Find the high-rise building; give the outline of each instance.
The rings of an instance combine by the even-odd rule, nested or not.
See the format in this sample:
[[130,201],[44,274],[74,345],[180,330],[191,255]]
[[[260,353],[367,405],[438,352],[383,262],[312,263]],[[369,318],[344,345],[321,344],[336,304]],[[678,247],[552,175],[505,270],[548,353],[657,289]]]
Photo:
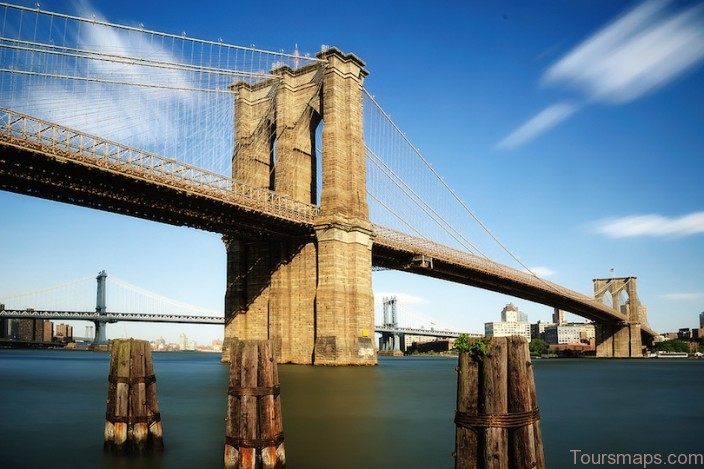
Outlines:
[[2,318],[1,320],[0,318],[0,339],[9,339],[10,337],[10,319],[6,318]]
[[554,308],[554,310],[552,318],[552,322],[556,324],[563,324],[565,321],[564,315],[564,311],[558,308]]
[[187,337],[185,333],[181,333],[179,339],[179,349],[183,351],[183,350],[187,350],[188,342],[188,341]]
[[501,313],[501,322],[528,322],[527,314],[520,311],[513,303],[508,303],[503,309]]
[[489,322],[485,323],[485,335],[488,337],[496,337],[519,336],[525,337],[529,342],[531,339],[531,326],[528,322],[527,315],[519,310],[514,304],[510,303],[505,306],[501,312],[501,321],[497,322]]
[[21,318],[19,321],[19,335],[18,340],[25,342],[32,342],[34,339],[34,319]]
[[43,337],[42,341],[45,342],[51,342],[53,341],[53,337],[54,327],[53,322],[48,320],[44,320],[43,333]]
[[73,327],[69,325],[65,324],[60,324],[56,326],[56,334],[55,334],[57,341],[66,342],[71,342],[73,338]]
[[704,312],[701,312],[699,316],[700,328],[704,328]]
[[43,342],[44,338],[44,320],[39,319],[35,319],[33,322],[33,341],[38,342]]
[[19,319],[13,318],[7,318],[0,320],[0,338],[3,338],[13,340],[19,340]]

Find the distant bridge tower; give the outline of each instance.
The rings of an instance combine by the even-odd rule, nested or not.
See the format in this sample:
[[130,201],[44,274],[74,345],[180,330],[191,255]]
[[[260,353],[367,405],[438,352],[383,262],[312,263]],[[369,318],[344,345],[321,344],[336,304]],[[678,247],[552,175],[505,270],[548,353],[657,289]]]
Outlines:
[[[398,333],[386,332],[382,332],[381,336],[380,353],[388,355],[401,355],[401,335]],[[396,297],[383,298],[383,315],[384,327],[394,328],[398,328],[397,303]]]
[[274,77],[255,83],[239,82],[232,85],[235,97],[235,147],[232,164],[233,178],[253,186],[267,188],[303,202],[318,203],[315,137],[317,127],[322,123],[322,191],[320,195],[320,214],[310,235],[250,238],[242,237],[224,237],[227,251],[227,285],[225,301],[225,339],[223,359],[227,360],[229,345],[233,339],[270,339],[275,341],[277,359],[282,362],[341,365],[354,364],[375,364],[373,296],[371,281],[372,226],[369,220],[366,190],[366,169],[362,111],[362,83],[367,74],[365,63],[355,56],[331,48],[316,54],[320,62],[293,69],[284,65],[272,71]]
[[[107,275],[104,269],[97,275],[97,289],[96,312],[103,315],[107,313],[106,302],[106,281]],[[95,327],[94,344],[107,344],[106,331],[107,320],[94,320]]]
[[594,285],[595,299],[599,300],[627,316],[627,321],[623,323],[596,322],[596,352],[598,357],[643,357],[643,344],[641,330],[641,324],[647,324],[647,308],[638,300],[636,285],[636,277],[623,277],[619,278],[593,279]]

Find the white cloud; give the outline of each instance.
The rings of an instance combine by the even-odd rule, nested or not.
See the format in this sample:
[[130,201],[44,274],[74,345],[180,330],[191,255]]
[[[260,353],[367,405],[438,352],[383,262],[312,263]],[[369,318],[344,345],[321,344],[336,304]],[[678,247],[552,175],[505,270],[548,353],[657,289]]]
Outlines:
[[704,233],[704,212],[696,212],[690,214],[672,218],[655,214],[626,216],[626,217],[606,219],[598,222],[596,231],[609,237],[614,238],[619,238],[643,236],[686,236]]
[[577,106],[568,102],[561,102],[548,107],[535,116],[502,140],[496,147],[500,149],[511,149],[517,147],[550,129],[569,117],[578,110]]
[[588,39],[551,67],[542,78],[545,83],[563,83],[571,85],[595,101],[611,103],[622,103],[636,99],[672,80],[704,57],[704,18],[702,14],[704,6],[697,5],[677,14],[670,14],[664,10],[664,2],[645,2]]
[[530,273],[532,273],[538,276],[539,277],[544,278],[552,276],[558,273],[554,270],[548,267],[544,266],[537,266],[535,267],[530,267]]
[[661,299],[670,300],[695,300],[704,298],[704,293],[672,293],[666,294],[660,296]]
[[[569,86],[583,95],[587,103],[622,104],[639,98],[664,86],[700,62],[704,56],[704,5],[700,4],[678,12],[667,11],[666,2],[648,1],[633,9],[580,44],[548,69],[540,81],[549,85],[561,84]],[[509,149],[518,147],[558,124],[574,113],[576,107],[559,108],[553,105],[537,115],[500,142],[496,148]]]

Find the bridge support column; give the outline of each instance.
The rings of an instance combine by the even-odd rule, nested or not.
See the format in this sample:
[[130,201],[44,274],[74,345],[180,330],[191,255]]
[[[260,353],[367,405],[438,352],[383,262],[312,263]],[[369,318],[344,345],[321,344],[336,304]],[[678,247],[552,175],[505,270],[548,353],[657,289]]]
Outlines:
[[369,221],[366,191],[366,153],[363,136],[362,83],[367,74],[364,62],[352,54],[344,54],[337,49],[331,48],[317,55],[328,62],[323,77],[323,109],[321,214],[315,228],[318,245],[318,286],[317,290],[315,363],[340,365],[357,364],[376,364],[376,354],[372,339],[374,332],[373,296],[371,279],[372,227]]
[[596,337],[597,357],[611,357],[622,358],[643,356],[643,347],[641,327],[641,321],[645,319],[646,309],[638,300],[635,277],[624,277],[620,278],[594,279],[595,299],[600,300],[627,316],[627,321],[621,324],[611,323],[596,323]]
[[[107,274],[103,269],[96,278],[97,285],[96,312],[100,314],[106,314],[107,310],[106,305],[106,282]],[[106,336],[106,332],[107,322],[105,321],[98,320],[94,321],[95,326],[95,333],[93,343],[95,345],[103,345],[108,343]]]
[[608,358],[613,357],[613,325],[609,323],[595,323],[595,333],[596,353],[597,357]]
[[107,322],[103,321],[95,320],[97,321],[93,321],[95,326],[95,331],[93,343],[95,345],[100,345],[108,343],[106,336],[106,332]]
[[236,83],[232,87],[235,93],[235,150],[233,158],[233,178],[258,187],[264,187],[309,204],[317,202],[317,179],[315,159],[315,129],[323,119],[321,215],[315,220],[313,236],[303,239],[225,239],[228,255],[227,291],[225,301],[226,326],[223,359],[227,359],[232,340],[274,340],[278,361],[333,365],[376,364],[371,277],[372,226],[369,221],[366,194],[366,161],[362,124],[362,81],[367,74],[362,60],[333,48],[317,54],[328,66],[308,66],[293,70],[285,66],[271,72],[277,77],[256,84]]
[[643,357],[642,349],[641,324],[624,324],[596,323],[596,351],[597,357],[606,358],[616,358]]
[[337,223],[315,226],[318,240],[318,282],[316,300],[316,337],[314,363],[325,365],[376,364],[375,348],[373,342],[374,327],[373,320],[373,296],[371,282],[371,229],[363,231],[359,229],[349,230]]
[[225,338],[223,360],[227,361],[229,356],[225,354],[236,340],[273,340],[278,362],[306,364],[312,363],[314,337],[316,274],[317,270],[315,244],[309,240],[299,240],[246,242],[226,238],[228,256],[227,277]]
[[[223,361],[229,361],[229,349],[234,340],[272,340],[278,361],[306,364],[312,363],[314,343],[315,299],[317,264],[317,255],[314,236],[304,238],[284,238],[246,239],[224,238],[227,251],[227,289],[225,301],[226,322]],[[233,178],[258,187],[267,188],[306,203],[317,202],[315,190],[315,128],[320,121],[320,93],[315,77],[321,67],[314,65],[295,70],[284,66],[271,72],[277,77],[254,84],[242,82],[231,85],[235,95],[235,151],[233,157]]]

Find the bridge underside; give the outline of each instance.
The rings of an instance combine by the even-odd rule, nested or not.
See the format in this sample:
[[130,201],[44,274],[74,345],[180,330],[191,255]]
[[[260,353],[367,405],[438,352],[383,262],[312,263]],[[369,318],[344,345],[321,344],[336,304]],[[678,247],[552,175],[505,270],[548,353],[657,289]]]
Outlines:
[[301,223],[289,222],[193,192],[184,196],[184,190],[168,186],[157,181],[112,171],[107,168],[77,162],[69,158],[18,148],[6,142],[0,142],[0,189],[13,192],[131,216],[178,226],[186,226],[213,232],[248,238],[299,236],[312,233],[312,227]]
[[[607,319],[576,301],[565,298],[555,292],[547,291],[536,291],[535,287],[488,273],[469,269],[465,266],[453,264],[437,258],[432,258],[432,266],[429,258],[425,264],[422,260],[414,259],[414,252],[404,252],[392,249],[383,245],[375,244],[373,250],[373,257],[374,265],[391,269],[403,271],[476,287],[548,305],[572,312],[588,319],[601,321]],[[609,321],[616,321],[620,318],[608,318]],[[627,319],[623,316],[622,320]]]
[[439,257],[425,257],[412,249],[404,250],[378,239],[373,248],[373,262],[375,266],[414,273],[505,294],[568,311],[596,322],[598,332],[597,343],[604,343],[601,347],[601,355],[610,357],[641,356],[640,349],[636,342],[649,342],[657,334],[650,327],[637,324],[629,324],[627,316],[596,301],[585,302],[584,299],[565,295],[563,289],[555,289],[551,283],[544,281],[541,286],[514,278],[466,265],[445,260]]

